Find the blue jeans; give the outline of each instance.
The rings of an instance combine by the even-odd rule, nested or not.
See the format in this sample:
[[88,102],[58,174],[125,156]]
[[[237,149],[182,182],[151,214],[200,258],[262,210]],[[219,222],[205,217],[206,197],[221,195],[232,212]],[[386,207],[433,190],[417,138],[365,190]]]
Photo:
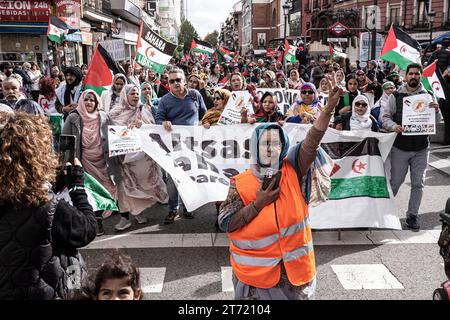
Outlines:
[[183,206],[183,204],[180,198],[179,199],[179,194],[173,180],[170,175],[165,172],[163,172],[163,178],[166,183],[169,199],[168,203],[169,205],[169,212],[178,211],[178,209],[179,205]]
[[429,156],[430,152],[429,147],[419,151],[404,151],[397,148],[393,147],[391,151],[391,181],[390,181],[394,196],[396,196],[400,188],[404,181],[409,167],[410,171],[411,185],[411,190],[407,213],[407,217],[413,216],[417,217],[423,194],[423,189],[425,185],[425,179]]

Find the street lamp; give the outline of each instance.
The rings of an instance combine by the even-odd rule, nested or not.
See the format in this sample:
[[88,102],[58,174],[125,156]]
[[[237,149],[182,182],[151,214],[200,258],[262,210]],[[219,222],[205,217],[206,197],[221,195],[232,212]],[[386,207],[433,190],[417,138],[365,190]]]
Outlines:
[[287,35],[287,26],[288,16],[291,9],[291,7],[290,3],[287,3],[282,6],[285,19],[284,28],[284,39],[286,39]]
[[432,37],[433,27],[434,19],[436,15],[436,12],[432,11],[431,10],[428,14],[429,21],[430,35],[430,43],[429,45],[431,51],[432,41]]

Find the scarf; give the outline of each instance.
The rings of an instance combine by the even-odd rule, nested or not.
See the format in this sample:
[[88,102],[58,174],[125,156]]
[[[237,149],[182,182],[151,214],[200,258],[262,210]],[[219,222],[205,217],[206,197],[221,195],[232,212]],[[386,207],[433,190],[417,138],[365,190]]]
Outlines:
[[133,88],[137,88],[139,92],[139,96],[141,93],[140,88],[133,84],[127,84],[123,89],[120,96],[120,100],[119,104],[110,112],[110,117],[114,125],[128,126],[130,124],[134,124],[137,120],[141,120],[144,123],[148,124],[152,124],[155,122],[152,114],[150,108],[141,108],[140,103],[136,106],[131,106],[128,101],[128,94]]
[[283,116],[278,110],[278,106],[275,102],[274,108],[271,113],[266,112],[263,107],[263,102],[266,98],[270,96],[270,97],[274,98],[274,94],[270,92],[265,92],[260,101],[257,109],[254,116],[256,118],[256,122],[260,123],[265,122],[276,122],[280,120],[283,120]]
[[64,74],[66,75],[69,73],[75,75],[76,79],[72,84],[68,84],[66,80],[66,89],[64,93],[64,104],[65,106],[71,104],[74,99],[77,90],[77,86],[81,83],[83,75],[82,74],[81,70],[77,67],[70,67],[65,70]]
[[278,163],[278,170],[281,170],[284,160],[287,155],[289,148],[289,138],[282,128],[282,127],[277,124],[260,124],[253,132],[250,141],[251,163],[251,170],[258,180],[262,181],[265,173],[269,167],[265,166],[260,163],[259,148],[258,148],[261,137],[265,130],[271,129],[275,129],[279,131],[281,141],[282,145],[282,151],[281,151]]
[[123,74],[119,73],[115,75],[114,75],[112,83],[113,84],[110,89],[111,96],[110,109],[110,111],[117,102],[117,99],[120,98],[120,94],[121,92],[116,91],[114,86],[116,81],[119,79],[121,79],[123,80],[125,85],[128,83],[127,80],[126,76]]
[[[370,117],[370,112],[371,110],[369,102],[367,98],[363,95],[359,95],[353,100],[352,109],[352,114],[350,120],[350,129],[351,131],[360,130],[366,130],[371,131],[372,124],[372,120]],[[355,111],[355,105],[357,101],[362,101],[366,103],[367,105],[368,106],[364,115],[358,115]]]
[[295,116],[300,115],[303,113],[308,113],[314,116],[319,116],[320,111],[319,107],[320,105],[320,101],[317,90],[314,84],[309,82],[306,82],[301,86],[300,90],[306,90],[310,89],[310,90],[314,91],[314,96],[313,100],[311,104],[305,104],[301,98],[295,101],[294,103],[288,111],[288,115],[293,115]]

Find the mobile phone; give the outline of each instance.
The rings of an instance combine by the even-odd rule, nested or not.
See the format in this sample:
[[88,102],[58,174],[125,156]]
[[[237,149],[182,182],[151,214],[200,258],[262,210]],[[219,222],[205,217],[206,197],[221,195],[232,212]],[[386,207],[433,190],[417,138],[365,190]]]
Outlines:
[[262,190],[266,190],[269,186],[273,179],[277,180],[276,181],[274,186],[272,190],[276,189],[278,188],[281,177],[281,172],[277,170],[268,169],[265,176],[264,177],[262,185]]
[[75,153],[76,149],[76,136],[72,135],[64,135],[64,134],[60,136],[59,144],[60,158],[60,164],[64,166],[67,162],[74,164]]

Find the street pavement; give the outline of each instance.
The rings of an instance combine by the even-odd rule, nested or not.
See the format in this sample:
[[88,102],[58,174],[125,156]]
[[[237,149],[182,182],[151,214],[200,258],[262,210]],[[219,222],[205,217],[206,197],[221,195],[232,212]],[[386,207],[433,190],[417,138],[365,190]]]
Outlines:
[[[364,300],[368,299],[383,300],[407,300],[416,299],[430,300],[433,292],[445,279],[443,261],[439,254],[437,242],[441,226],[439,215],[444,209],[447,198],[450,197],[450,147],[444,147],[433,144],[420,213],[421,231],[417,233],[409,231],[405,226],[405,219],[410,189],[409,174],[395,199],[399,212],[403,230],[342,230],[340,238],[336,230],[314,231],[313,236],[315,247],[317,270],[317,281],[316,300]],[[212,299],[225,300],[233,299],[233,291],[227,238],[225,233],[218,232],[214,226],[216,215],[214,204],[209,204],[195,211],[195,218],[191,220],[180,217],[171,225],[164,225],[163,221],[168,209],[166,205],[157,205],[144,212],[149,221],[146,225],[138,225],[134,219],[132,228],[121,233],[114,231],[114,225],[119,221],[120,215],[114,215],[105,221],[105,235],[97,238],[81,251],[90,271],[94,272],[113,248],[119,248],[129,255],[141,270],[141,276],[145,299],[208,300]]]

